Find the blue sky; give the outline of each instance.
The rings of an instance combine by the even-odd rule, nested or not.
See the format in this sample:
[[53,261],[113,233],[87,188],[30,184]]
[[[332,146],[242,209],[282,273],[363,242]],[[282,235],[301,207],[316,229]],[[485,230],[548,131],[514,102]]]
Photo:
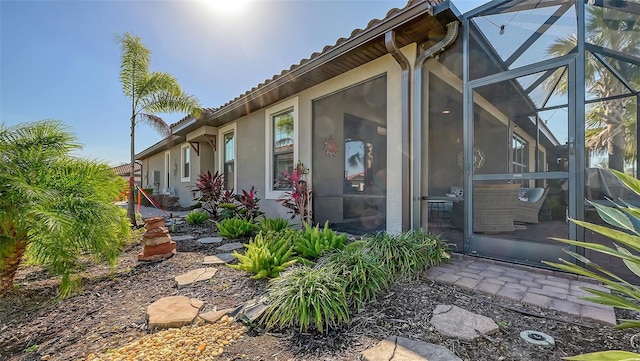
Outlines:
[[[44,119],[61,119],[77,135],[84,147],[77,155],[106,161],[116,166],[129,160],[129,103],[122,93],[119,81],[120,50],[113,37],[128,31],[139,37],[152,52],[151,70],[172,73],[188,93],[196,96],[204,107],[218,107],[267,79],[343,37],[348,37],[354,28],[364,28],[371,19],[384,17],[389,9],[405,7],[406,1],[379,0],[303,1],[252,0],[236,12],[225,11],[223,4],[237,4],[242,0],[138,1],[113,1],[0,0],[0,121],[8,125]],[[160,136],[144,124],[136,128],[136,153],[160,140]],[[483,0],[454,0],[455,6],[463,13],[482,4]],[[163,117],[169,124],[182,118],[185,114],[172,114]]]

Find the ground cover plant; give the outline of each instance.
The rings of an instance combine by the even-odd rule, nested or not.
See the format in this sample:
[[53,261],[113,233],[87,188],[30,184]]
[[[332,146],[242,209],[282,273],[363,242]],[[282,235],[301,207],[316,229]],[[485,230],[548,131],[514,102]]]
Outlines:
[[301,331],[307,331],[312,328],[322,333],[330,329],[338,328],[349,322],[349,311],[344,284],[337,274],[328,268],[314,268],[307,266],[296,266],[284,272],[279,277],[272,280],[269,285],[269,306],[264,315],[263,321],[267,328],[297,327]]
[[216,223],[218,230],[220,236],[232,239],[242,238],[247,237],[251,237],[255,233],[257,229],[257,225],[251,220],[242,219],[238,218],[229,218]]
[[198,225],[203,223],[209,218],[208,214],[200,211],[191,211],[185,218],[186,222],[189,224],[194,225]]
[[0,191],[0,297],[14,290],[15,275],[26,252],[31,262],[46,265],[54,274],[61,275],[60,296],[66,298],[72,291],[72,273],[81,269],[82,255],[86,253],[114,265],[129,234],[129,223],[126,218],[126,211],[112,204],[125,185],[124,181],[113,173],[107,164],[72,157],[70,153],[80,147],[76,139],[60,121],[41,121],[8,127],[0,123],[0,183],[3,187]]
[[233,255],[240,261],[235,265],[229,265],[232,269],[242,270],[247,272],[254,273],[253,279],[272,278],[277,277],[282,271],[296,263],[296,259],[290,259],[294,251],[291,240],[276,233],[265,233],[261,232],[245,245],[247,251],[243,254],[234,251]]
[[[558,241],[571,245],[585,248],[614,257],[622,259],[625,265],[631,272],[640,277],[640,209],[627,203],[622,203],[613,207],[590,202],[594,206],[602,220],[614,228],[582,221],[572,220],[576,224],[589,230],[596,232],[613,240],[615,248],[595,243],[558,239]],[[611,292],[606,292],[592,288],[583,288],[593,296],[583,298],[586,300],[619,308],[640,312],[640,287],[625,280],[607,269],[606,265],[602,266],[575,252],[568,250],[563,250],[570,256],[585,265],[584,266],[562,259],[558,262],[544,262],[549,265],[567,271],[591,278],[603,283]],[[613,350],[573,356],[564,359],[579,361],[616,360],[640,360],[640,354]],[[611,171],[631,190],[640,196],[640,181],[626,174],[613,170]],[[640,327],[640,320],[634,319],[620,319],[621,323],[616,328],[620,329]]]
[[294,240],[294,246],[297,254],[301,257],[310,260],[314,260],[321,256],[324,253],[332,250],[343,249],[347,240],[346,236],[343,234],[338,234],[329,228],[328,221],[325,224],[323,229],[321,230],[319,225],[313,227],[303,222],[304,229],[300,237]]
[[396,235],[392,235],[385,232],[370,236],[365,238],[364,250],[369,252],[382,262],[383,266],[387,269],[393,278],[404,277],[410,277],[418,272],[426,270],[430,266],[436,265],[444,261],[449,259],[448,246],[436,236],[418,230],[403,233]]
[[282,218],[264,218],[259,221],[258,225],[260,230],[264,232],[271,232],[269,231],[277,232],[281,231],[291,226],[287,220]]
[[350,244],[342,250],[338,250],[330,253],[321,259],[318,263],[319,266],[328,268],[334,273],[344,282],[346,295],[348,303],[357,312],[368,302],[375,300],[378,293],[388,288],[391,277],[388,269],[384,267],[382,262],[370,252],[364,250],[364,246],[363,242],[355,242]]

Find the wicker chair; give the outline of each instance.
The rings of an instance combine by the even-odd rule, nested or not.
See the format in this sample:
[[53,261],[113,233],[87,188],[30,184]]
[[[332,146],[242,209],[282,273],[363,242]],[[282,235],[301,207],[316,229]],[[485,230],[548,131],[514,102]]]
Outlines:
[[[530,200],[526,201],[517,200],[516,207],[514,217],[514,222],[531,223],[539,223],[538,214],[543,203],[549,190],[548,187],[544,189],[542,196],[540,196],[538,200],[532,201],[531,195],[528,194]],[[535,191],[536,187],[530,190]]]
[[[518,194],[520,188],[520,184],[479,184],[474,187],[473,218],[473,231],[479,233],[510,232],[515,231],[514,222],[514,216]],[[462,228],[464,221],[464,209],[462,202],[456,202],[453,206],[451,217],[451,223],[457,227]]]

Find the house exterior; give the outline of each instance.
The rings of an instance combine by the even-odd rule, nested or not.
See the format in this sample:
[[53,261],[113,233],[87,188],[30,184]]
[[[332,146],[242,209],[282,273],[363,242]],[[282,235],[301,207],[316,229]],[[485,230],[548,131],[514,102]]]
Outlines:
[[[112,168],[115,173],[121,177],[128,183],[130,178],[130,172],[131,168],[130,164],[126,163]],[[142,164],[137,161],[134,165],[134,181],[138,186],[142,186],[141,180],[142,180],[141,176],[142,172]]]
[[[584,200],[604,201],[613,194],[603,191],[614,182],[605,171],[593,172],[600,164],[588,149],[606,151],[610,167],[617,164],[623,143],[639,139],[627,131],[610,148],[593,142],[598,123],[583,121],[595,108],[603,109],[609,119],[637,122],[637,112],[622,114],[621,109],[637,110],[640,49],[636,46],[622,50],[606,39],[598,41],[587,32],[615,31],[624,35],[637,35],[640,6],[634,1],[496,0],[461,16],[450,1],[411,0],[401,9],[391,9],[383,20],[372,20],[365,29],[360,29],[218,108],[206,108],[198,119],[187,117],[172,125],[171,147],[164,139],[135,156],[143,163],[143,185],[175,193],[185,207],[193,202],[192,186],[200,172],[224,172],[227,188],[237,190],[257,187],[263,212],[272,217],[287,215],[277,200],[289,189],[281,175],[300,162],[309,170],[304,176],[313,189],[314,222],[330,222],[333,228],[354,233],[395,232],[420,228],[444,235],[458,251],[468,254],[537,265],[543,260],[552,260],[563,254],[561,245],[548,239],[554,237],[607,242],[579,229],[566,218],[589,219],[594,212]],[[578,39],[566,49],[551,46],[561,38]],[[624,164],[640,168],[636,155],[625,155]],[[610,92],[600,91],[590,79],[605,82]],[[621,191],[619,198],[630,196]]]

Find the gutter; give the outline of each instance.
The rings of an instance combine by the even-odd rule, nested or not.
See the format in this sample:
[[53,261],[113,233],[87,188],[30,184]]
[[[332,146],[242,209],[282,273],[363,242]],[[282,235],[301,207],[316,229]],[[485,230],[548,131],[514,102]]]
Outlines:
[[409,117],[410,105],[410,89],[411,67],[407,58],[400,50],[396,42],[395,31],[391,30],[385,33],[385,44],[386,48],[402,69],[401,94],[401,125],[402,179],[401,191],[402,213],[402,231],[408,231],[411,227],[411,214],[409,211],[411,200],[409,175],[411,170],[410,163],[410,121]]
[[414,67],[414,104],[412,135],[412,148],[413,162],[412,166],[411,209],[411,229],[419,229],[421,226],[421,203],[423,198],[421,189],[422,184],[422,105],[423,67],[424,63],[428,58],[436,56],[450,46],[456,39],[458,35],[459,25],[459,21],[453,21],[447,24],[447,31],[446,35],[442,40],[418,55]]

